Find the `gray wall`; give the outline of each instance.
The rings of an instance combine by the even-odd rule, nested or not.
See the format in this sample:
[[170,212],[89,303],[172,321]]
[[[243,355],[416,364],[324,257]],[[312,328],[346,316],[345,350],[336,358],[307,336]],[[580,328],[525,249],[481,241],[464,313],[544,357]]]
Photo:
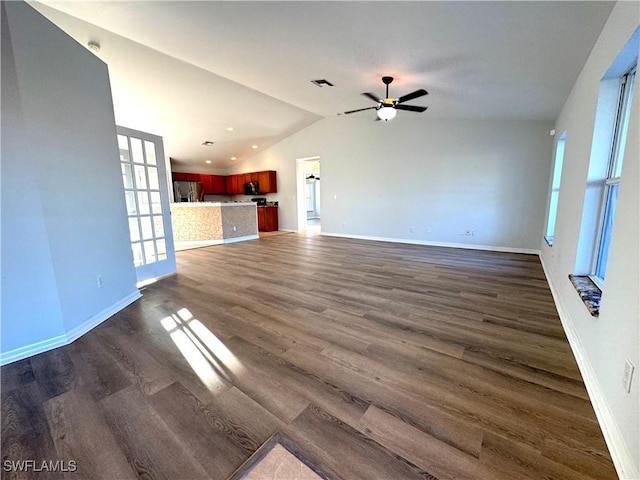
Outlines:
[[[2,163],[1,194],[2,242],[1,249],[2,283],[1,324],[3,361],[14,352],[32,352],[64,342],[65,338],[93,325],[139,295],[135,285],[136,281],[129,241],[110,87],[107,66],[24,2],[2,2]],[[99,273],[104,277],[104,287],[98,290],[96,278]]]
[[[428,111],[423,114],[402,112],[391,122],[374,122],[372,113],[345,117],[326,118],[239,165],[237,171],[275,169],[278,173],[278,194],[272,197],[280,201],[280,225],[282,229],[296,229],[296,158],[320,156],[322,189],[322,231],[328,233],[387,238],[396,240],[468,245],[538,251],[542,230],[552,149],[549,122],[517,121],[463,121],[430,119]],[[462,230],[474,230],[474,236],[460,236]]]
[[[599,317],[591,317],[566,276],[583,269],[578,241],[580,234],[590,159],[592,155],[596,110],[601,80],[639,25],[640,9],[638,2],[619,2],[615,7],[568,99],[556,123],[558,133],[566,131],[567,135],[554,243],[553,248],[541,243],[541,256],[562,317],[609,446],[622,478],[640,478],[640,399],[639,394],[640,374],[640,316],[639,199],[640,176],[639,171],[640,155],[639,144],[640,90],[636,81],[629,129],[605,283]],[[622,384],[625,359],[631,360],[637,368],[630,393],[625,393]]]

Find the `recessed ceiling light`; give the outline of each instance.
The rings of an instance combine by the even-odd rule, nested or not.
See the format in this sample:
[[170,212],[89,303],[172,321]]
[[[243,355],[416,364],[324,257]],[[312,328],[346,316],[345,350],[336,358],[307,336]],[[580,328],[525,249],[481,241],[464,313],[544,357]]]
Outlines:
[[252,145],[251,149],[252,148],[253,149],[257,149],[258,147],[258,145]]
[[212,141],[205,141],[201,144],[204,146],[210,146],[214,145],[214,142]]
[[206,160],[205,162],[206,164],[210,164],[213,162],[210,160]]
[[225,129],[229,132],[235,131],[234,130],[234,128],[230,126]]
[[234,156],[230,158],[232,161],[237,159],[238,158]]

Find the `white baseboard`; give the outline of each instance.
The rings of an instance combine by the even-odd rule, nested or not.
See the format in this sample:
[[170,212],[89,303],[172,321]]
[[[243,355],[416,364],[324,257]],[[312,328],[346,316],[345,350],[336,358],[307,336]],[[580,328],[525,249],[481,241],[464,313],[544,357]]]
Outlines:
[[174,242],[174,247],[176,251],[198,248],[224,244],[233,243],[249,240],[259,239],[259,234],[253,234],[245,236],[228,238],[211,240],[183,241],[178,242]]
[[243,237],[227,238],[222,240],[222,243],[226,244],[229,243],[234,243],[249,240],[259,239],[259,235],[257,234],[253,234],[255,235],[241,236]]
[[360,235],[321,232],[320,235],[325,236],[366,240],[387,242],[442,247],[470,249],[477,250],[492,251],[510,253],[518,253],[540,255],[540,249],[529,249],[509,247],[454,243],[429,241],[387,237],[380,237]]
[[35,355],[69,344],[115,314],[142,296],[138,290],[125,297],[64,334],[5,352],[0,353],[0,365],[4,365]]
[[618,475],[623,480],[640,480],[640,473],[637,468],[619,427],[610,409],[594,370],[585,351],[584,347],[574,327],[571,317],[564,308],[542,255],[540,255],[540,260],[558,312],[564,330],[584,381],[585,386],[593,407]]

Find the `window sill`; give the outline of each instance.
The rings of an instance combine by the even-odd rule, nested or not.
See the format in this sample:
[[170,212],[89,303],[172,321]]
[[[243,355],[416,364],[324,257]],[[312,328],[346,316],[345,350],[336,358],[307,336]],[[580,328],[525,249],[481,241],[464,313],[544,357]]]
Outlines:
[[593,281],[589,276],[570,275],[569,278],[586,307],[592,316],[597,317],[599,316],[599,311],[602,291]]

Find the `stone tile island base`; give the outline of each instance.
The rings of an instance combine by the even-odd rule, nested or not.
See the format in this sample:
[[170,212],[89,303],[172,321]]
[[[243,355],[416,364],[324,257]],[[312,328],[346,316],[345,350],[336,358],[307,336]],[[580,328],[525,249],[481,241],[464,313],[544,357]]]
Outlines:
[[257,211],[255,202],[223,202],[219,203],[203,202],[171,203],[171,221],[173,230],[175,249],[179,250],[247,240],[258,239]]

